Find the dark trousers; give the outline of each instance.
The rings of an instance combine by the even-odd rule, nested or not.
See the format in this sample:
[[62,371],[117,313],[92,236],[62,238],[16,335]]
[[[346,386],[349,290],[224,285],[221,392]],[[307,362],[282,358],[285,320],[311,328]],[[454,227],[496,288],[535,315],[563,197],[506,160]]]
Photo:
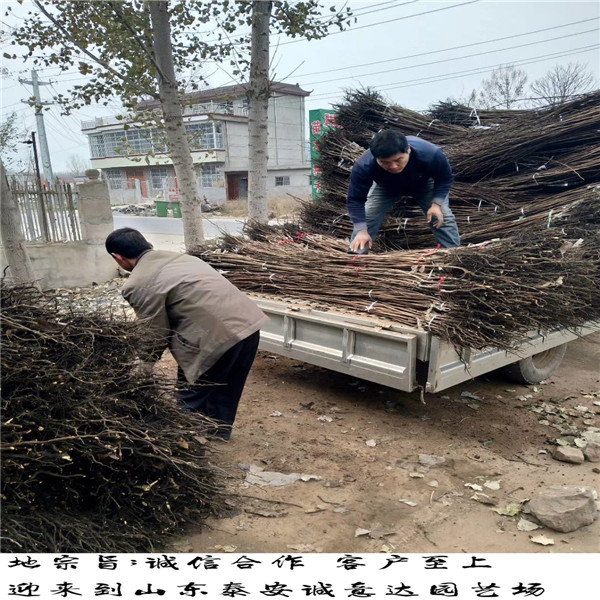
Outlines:
[[219,423],[219,436],[228,439],[234,422],[238,406],[247,377],[256,355],[258,347],[260,332],[258,331],[236,344],[222,355],[220,359],[193,384],[187,383],[182,369],[178,367],[178,378],[179,388],[176,392],[176,397],[182,406],[189,409],[198,411]]

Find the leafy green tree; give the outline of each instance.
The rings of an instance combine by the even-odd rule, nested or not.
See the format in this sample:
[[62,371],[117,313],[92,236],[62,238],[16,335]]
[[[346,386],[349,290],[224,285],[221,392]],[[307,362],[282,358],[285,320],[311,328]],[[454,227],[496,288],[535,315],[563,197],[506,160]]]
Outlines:
[[[163,127],[178,180],[182,201],[184,236],[188,250],[197,250],[204,240],[200,199],[197,193],[192,159],[183,122],[180,98],[186,90],[180,88],[175,75],[176,70],[183,72],[192,61],[229,51],[225,44],[211,46],[200,41],[200,33],[195,33],[206,17],[191,15],[190,9],[194,2],[169,3],[165,1],[97,2],[74,2],[67,0],[33,0],[34,8],[13,32],[13,43],[27,48],[26,58],[38,66],[59,66],[63,71],[75,68],[87,78],[85,82],[74,86],[67,95],[57,94],[54,99],[67,114],[74,109],[98,103],[105,105],[118,98],[127,114],[123,119],[140,122],[146,127]],[[149,100],[156,100],[160,111],[138,110]],[[5,53],[5,57],[14,59],[18,56]],[[195,81],[190,88],[197,87],[201,81]]]

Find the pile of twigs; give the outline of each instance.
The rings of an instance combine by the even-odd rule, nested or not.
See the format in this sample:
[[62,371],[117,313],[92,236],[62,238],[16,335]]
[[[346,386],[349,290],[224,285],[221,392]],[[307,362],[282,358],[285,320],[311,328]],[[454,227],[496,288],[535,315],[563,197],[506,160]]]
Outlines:
[[[600,183],[600,151],[598,146],[600,121],[600,92],[590,94],[558,107],[539,110],[513,111],[495,127],[477,128],[454,125],[429,120],[425,130],[425,117],[409,110],[387,105],[376,92],[347,92],[345,103],[338,107],[340,128],[329,132],[319,141],[322,199],[304,206],[301,218],[304,230],[348,237],[353,230],[345,208],[351,167],[362,153],[374,133],[383,126],[396,128],[407,134],[417,134],[443,146],[456,175],[451,195],[451,203],[464,243],[478,243],[492,237],[511,235],[516,229],[529,225],[522,217],[550,218],[560,205],[589,196],[589,187]],[[401,202],[383,227],[378,249],[427,248],[433,244],[433,239],[419,210],[409,203],[404,207]],[[487,111],[486,115],[505,111]]]
[[[522,117],[508,122],[505,126],[482,131],[474,131],[468,140],[459,140],[447,149],[455,174],[463,181],[477,181],[494,178],[505,174],[527,173],[533,175],[541,169],[550,170],[554,168],[550,161],[569,166],[574,172],[579,172],[579,163],[576,155],[586,149],[590,150],[596,147],[599,140],[598,127],[600,123],[600,92],[591,95],[588,104],[577,101],[564,105],[564,109],[551,109],[541,112],[531,111],[531,118]],[[587,181],[583,176],[573,185],[582,185]],[[600,175],[600,169],[596,162],[595,176]]]
[[[301,232],[288,236],[264,226],[249,231],[251,240],[227,236],[220,251],[204,252],[201,257],[223,272],[236,285],[246,291],[277,296],[283,299],[300,299],[321,307],[372,315],[411,327],[421,328],[442,336],[459,347],[483,348],[491,345],[507,348],[524,332],[533,329],[547,330],[557,326],[574,327],[588,320],[600,317],[600,235],[590,230],[584,239],[572,243],[569,233],[583,233],[580,229],[569,230],[573,215],[567,212],[557,215],[557,227],[532,228],[506,239],[452,250],[390,252],[361,256],[346,254],[347,243],[332,237]],[[574,205],[571,210],[584,210],[581,206]]]
[[346,92],[344,102],[334,107],[338,115],[337,122],[347,134],[350,139],[366,147],[369,143],[372,136],[380,130],[386,128],[399,128],[407,135],[421,135],[425,138],[439,144],[443,143],[447,140],[463,134],[466,130],[462,127],[441,122],[416,112],[387,104],[379,93],[370,89],[364,90],[351,90]]
[[[568,165],[576,171],[578,164],[569,158],[575,150],[595,147],[599,141],[598,128],[600,121],[600,92],[592,93],[557,107],[524,111],[510,111],[510,118],[505,118],[501,126],[466,127],[446,123],[397,106],[387,104],[376,91],[347,91],[344,103],[337,106],[339,124],[343,131],[348,143],[356,143],[366,149],[373,135],[383,128],[395,128],[407,135],[419,136],[444,147],[459,180],[472,182],[522,171],[533,173],[541,167],[548,169],[548,161],[555,160]],[[321,152],[328,152],[324,148],[326,141],[321,143]]]
[[490,109],[491,110],[473,108],[452,100],[446,100],[437,102],[430,106],[426,113],[429,118],[444,123],[469,127],[492,127],[504,124],[519,117],[527,116],[530,111],[523,109],[502,110]]
[[[540,197],[534,202],[515,202],[510,206],[503,206],[498,197],[498,205],[485,200],[480,187],[457,184],[458,193],[465,191],[457,205],[452,208],[457,221],[463,244],[476,244],[495,238],[507,237],[520,232],[547,227],[564,207],[579,202],[588,204],[588,213],[581,216],[585,220],[596,210],[600,201],[598,193],[594,187],[578,188],[552,196]],[[434,245],[432,234],[421,211],[409,203],[400,201],[384,224],[376,241],[375,251],[428,248]],[[352,223],[343,205],[338,202],[322,200],[316,203],[306,203],[302,205],[299,230],[325,234],[347,239],[352,233]]]
[[450,340],[458,347],[510,347],[522,333],[532,330],[546,332],[558,327],[573,328],[600,317],[600,238],[597,234],[575,241],[570,241],[558,230],[554,228],[533,233],[526,232],[495,242],[453,251],[451,264],[442,257],[432,257],[430,267],[439,277],[438,282],[421,283],[432,293],[438,293],[442,304],[437,304],[432,314],[440,318],[428,322],[428,329],[437,335]]
[[30,288],[1,287],[2,368],[2,536],[4,552],[121,552],[154,551],[170,536],[187,524],[196,524],[214,510],[218,501],[218,487],[214,472],[207,461],[205,433],[213,424],[176,406],[166,381],[137,374],[131,369],[145,328],[122,317],[78,312],[75,308],[58,308],[52,300]]

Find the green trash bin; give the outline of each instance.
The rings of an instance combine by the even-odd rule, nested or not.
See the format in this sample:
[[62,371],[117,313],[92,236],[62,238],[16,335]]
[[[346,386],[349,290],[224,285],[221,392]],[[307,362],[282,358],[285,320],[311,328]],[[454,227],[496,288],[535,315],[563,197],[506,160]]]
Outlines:
[[156,211],[157,216],[160,217],[167,217],[168,215],[168,202],[164,201],[155,201]]
[[173,215],[173,217],[178,218],[182,218],[181,207],[180,202],[176,201],[178,202],[173,202],[171,203]]

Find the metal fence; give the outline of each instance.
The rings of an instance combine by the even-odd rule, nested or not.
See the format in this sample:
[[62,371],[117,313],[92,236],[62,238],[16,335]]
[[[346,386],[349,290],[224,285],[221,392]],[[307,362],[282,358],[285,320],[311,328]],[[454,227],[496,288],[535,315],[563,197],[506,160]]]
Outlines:
[[39,185],[25,184],[19,184],[13,181],[11,185],[11,190],[18,203],[24,235],[27,242],[64,242],[82,240],[82,235],[73,190],[69,184],[59,182],[54,189],[43,189]]

